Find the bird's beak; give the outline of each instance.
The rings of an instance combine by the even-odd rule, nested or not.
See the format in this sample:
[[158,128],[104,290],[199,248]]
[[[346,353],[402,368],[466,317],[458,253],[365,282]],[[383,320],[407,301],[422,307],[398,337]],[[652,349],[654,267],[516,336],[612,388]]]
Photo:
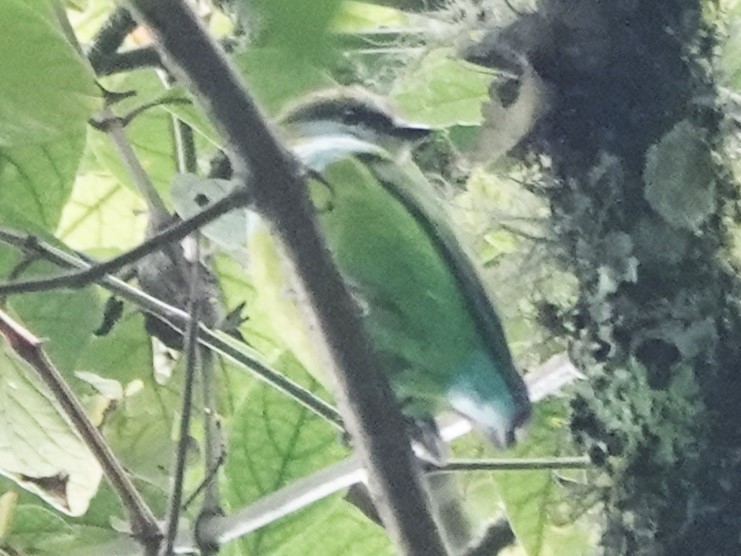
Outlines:
[[433,132],[431,128],[423,125],[404,122],[397,122],[392,134],[396,137],[406,142],[415,142],[423,140]]

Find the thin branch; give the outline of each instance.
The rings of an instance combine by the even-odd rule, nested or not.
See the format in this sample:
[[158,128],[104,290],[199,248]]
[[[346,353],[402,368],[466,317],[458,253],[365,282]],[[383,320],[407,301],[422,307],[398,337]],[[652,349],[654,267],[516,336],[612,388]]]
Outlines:
[[[177,446],[167,518],[167,524],[165,540],[164,556],[172,556],[179,523],[179,519],[182,502],[185,469],[190,437],[190,427],[193,396],[193,385],[199,361],[198,354],[198,326],[199,310],[201,303],[199,287],[200,282],[199,278],[200,262],[197,252],[194,260],[190,265],[191,269],[188,313],[190,317],[185,330],[184,349],[186,361],[185,378],[182,395],[182,403]],[[194,241],[198,244],[197,238],[193,237]]]
[[100,465],[106,477],[121,501],[128,515],[134,537],[144,546],[149,554],[158,546],[162,536],[153,513],[139,493],[98,429],[89,419],[84,409],[59,372],[47,357],[41,348],[42,342],[30,332],[17,323],[8,315],[0,310],[0,330],[14,351],[35,370],[38,375],[48,387],[56,400]]
[[531,458],[495,459],[465,459],[451,460],[439,466],[431,466],[428,472],[433,474],[444,473],[480,471],[521,471],[544,470],[587,469],[592,467],[592,463],[588,456],[575,456],[573,457]]
[[[170,214],[135,152],[124,132],[125,121],[114,114],[110,108],[106,107],[94,121],[94,127],[107,133],[127,170],[132,181],[139,192],[145,199],[153,229],[157,229],[170,219]],[[149,104],[143,106],[148,108]]]
[[[204,348],[200,351],[201,355],[200,375],[203,405],[204,435],[205,440],[204,461],[206,471],[203,486],[205,493],[201,510],[201,515],[221,515],[221,510],[218,480],[218,470],[223,459],[223,444],[216,406],[216,393],[214,387],[214,359],[210,351]],[[173,128],[173,132],[178,171],[182,173],[195,173],[197,169],[196,147],[192,128],[186,123],[172,115],[171,120]],[[170,87],[172,78],[164,72],[159,72],[160,76],[166,87]],[[202,553],[207,554],[214,548],[211,544],[200,547]],[[198,252],[198,236],[196,236],[196,251]],[[200,260],[200,254],[196,253],[196,260]]]
[[120,7],[114,10],[114,11],[95,36],[87,50],[87,57],[96,74],[101,74],[100,68],[105,66],[111,56],[116,52],[123,42],[127,35],[137,27],[137,23],[126,8]]
[[[244,345],[222,333],[217,333],[201,324],[199,331],[199,343],[248,371],[254,376],[295,400],[302,405],[340,430],[344,431],[342,419],[335,408],[312,393],[262,362],[257,354]],[[106,275],[99,284],[103,287],[165,321],[179,331],[183,331],[189,321],[187,313],[155,298],[117,278]],[[53,263],[66,268],[89,269],[93,264],[39,240],[32,235],[15,232],[0,228],[0,240],[16,247],[28,253],[34,253]]]
[[104,76],[127,72],[138,69],[151,67],[152,68],[158,68],[162,67],[162,62],[158,52],[152,47],[147,46],[119,52],[115,52],[102,59],[91,62],[98,76]]
[[[367,475],[356,455],[297,480],[281,489],[265,496],[229,516],[219,517],[209,520],[207,527],[200,529],[201,536],[222,544],[253,532],[301,509],[348,487],[367,480]],[[583,469],[591,467],[587,456],[568,458],[538,458],[514,460],[458,460],[437,468],[432,468],[429,473],[440,473],[474,471],[521,471],[571,469]],[[183,538],[184,543],[190,542]]]
[[181,240],[194,231],[223,215],[231,210],[249,205],[250,199],[249,192],[243,187],[238,187],[223,198],[188,219],[181,221],[166,228],[138,246],[108,261],[89,266],[84,269],[57,276],[0,284],[0,296],[46,291],[61,288],[78,288],[83,287],[140,260],[147,255],[163,248],[170,243]]
[[366,480],[367,474],[357,456],[351,456],[339,462],[312,474],[260,499],[232,515],[211,519],[199,529],[200,538],[212,539],[220,544],[234,540],[272,523],[307,506],[354,484]]
[[130,5],[155,36],[156,45],[174,73],[191,86],[232,150],[235,169],[243,176],[248,170],[254,178],[253,199],[255,207],[265,219],[287,256],[297,288],[300,305],[320,336],[323,353],[337,385],[336,395],[355,446],[368,471],[370,487],[383,521],[392,539],[403,554],[445,555],[441,539],[428,509],[416,462],[404,432],[404,421],[387,380],[380,371],[376,355],[362,326],[361,317],[318,232],[305,182],[299,172],[299,165],[276,139],[247,93],[240,79],[186,4],[176,0],[131,0]]

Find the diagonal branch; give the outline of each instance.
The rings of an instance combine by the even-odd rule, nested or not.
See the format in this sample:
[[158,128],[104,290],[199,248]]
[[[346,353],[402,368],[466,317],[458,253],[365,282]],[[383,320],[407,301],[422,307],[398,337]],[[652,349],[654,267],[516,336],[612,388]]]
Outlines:
[[240,79],[185,3],[175,0],[132,0],[130,4],[139,18],[154,33],[157,47],[174,73],[190,85],[229,144],[237,171],[244,175],[248,170],[254,179],[253,198],[255,207],[270,225],[292,268],[304,313],[316,326],[327,363],[337,382],[337,397],[356,448],[369,475],[369,483],[382,519],[394,542],[403,554],[445,555],[439,533],[428,510],[416,462],[404,432],[404,422],[389,385],[380,371],[375,354],[362,326],[360,314],[318,233],[310,200],[297,163],[276,139],[247,93]]
[[108,261],[88,266],[83,270],[79,270],[57,276],[0,284],[0,296],[45,291],[60,288],[79,288],[85,286],[140,260],[144,257],[164,247],[170,243],[181,240],[194,231],[234,209],[246,206],[250,200],[250,195],[244,187],[238,187],[220,200],[191,217],[166,228],[138,246]]
[[41,341],[0,309],[0,331],[15,352],[35,370],[38,375],[49,388],[56,400],[72,423],[82,439],[100,464],[106,477],[121,500],[128,514],[133,534],[145,548],[148,554],[154,554],[162,536],[153,513],[137,490],[100,432],[89,419],[84,409],[59,372],[47,357],[41,348]]

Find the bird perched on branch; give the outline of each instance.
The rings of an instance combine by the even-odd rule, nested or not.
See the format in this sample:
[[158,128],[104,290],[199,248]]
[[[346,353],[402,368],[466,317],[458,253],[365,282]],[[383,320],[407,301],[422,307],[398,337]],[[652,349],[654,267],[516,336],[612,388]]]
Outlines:
[[[516,429],[526,421],[531,411],[526,388],[513,363],[502,327],[473,263],[457,239],[430,184],[402,152],[429,133],[429,129],[399,120],[373,96],[354,89],[341,89],[317,94],[291,108],[281,120],[295,154],[316,176],[308,181],[321,232],[336,264],[354,296],[379,359],[405,415],[414,421],[428,421],[439,412],[451,409],[469,420],[500,448],[513,444]],[[323,380],[314,338],[302,318],[285,271],[283,259],[263,220],[251,214],[248,229],[250,265],[258,300],[274,332],[313,375]]]

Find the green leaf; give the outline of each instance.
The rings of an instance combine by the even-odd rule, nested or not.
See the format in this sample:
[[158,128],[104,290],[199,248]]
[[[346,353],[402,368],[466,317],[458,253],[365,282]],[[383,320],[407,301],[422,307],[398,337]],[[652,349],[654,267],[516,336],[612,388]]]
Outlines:
[[48,388],[37,377],[34,370],[11,350],[4,340],[0,352],[0,437],[0,473],[13,480],[25,489],[37,494],[58,510],[71,515],[81,515],[86,511],[91,498],[95,495],[102,475],[99,465],[62,413]]
[[[256,500],[343,457],[348,451],[342,447],[337,432],[305,409],[268,386],[260,384],[250,391],[231,422],[230,450],[225,468],[227,496],[232,510]],[[242,539],[232,554],[245,554],[302,555],[318,553],[329,556],[350,554],[369,555],[391,554],[388,542],[381,530],[360,516],[356,510],[344,502],[336,495],[278,521]],[[293,372],[301,372],[293,362]]]
[[[75,129],[69,129],[70,133],[39,144],[26,144],[0,148],[0,207],[11,207],[32,222],[51,232],[56,228],[64,206],[70,195],[85,143],[84,125],[77,125]],[[5,209],[0,208],[0,224],[5,222]]]
[[[10,300],[10,305],[14,311],[33,333],[46,341],[44,348],[47,354],[66,377],[71,378],[78,358],[100,321],[101,310],[98,297],[91,288],[80,290],[60,290],[48,292],[42,292],[26,296],[15,296]],[[56,274],[60,272],[59,268],[48,263],[41,262],[33,265],[29,275],[34,276]]]
[[289,51],[273,48],[254,48],[239,54],[235,57],[236,64],[241,73],[245,76],[250,92],[269,113],[274,114],[288,101],[314,90],[331,86],[337,85],[328,75],[313,65],[292,55]]
[[450,49],[439,49],[429,52],[415,67],[404,73],[393,91],[392,96],[399,110],[406,118],[438,127],[479,125],[482,121],[481,108],[482,103],[488,100],[488,88],[493,76],[479,67],[456,58]]
[[145,332],[142,314],[128,310],[107,336],[94,337],[80,357],[77,368],[108,379],[115,379],[127,390],[131,390],[130,384],[140,385],[136,391],[125,396],[108,417],[104,429],[107,439],[126,467],[133,475],[166,489],[172,456],[171,442],[172,420],[179,407],[179,381],[174,380],[165,388],[156,384],[153,378],[152,351],[150,338]]
[[80,128],[99,104],[100,91],[96,87],[93,75],[74,48],[66,39],[54,20],[48,3],[28,2],[24,0],[3,0],[0,4],[0,81],[3,93],[0,97],[0,146],[46,143]]
[[396,9],[366,2],[348,0],[343,2],[337,14],[332,23],[332,30],[346,33],[361,32],[367,30],[400,28],[407,24],[407,14]]
[[142,552],[141,546],[129,535],[114,531],[109,527],[98,527],[66,522],[58,515],[36,506],[26,505],[20,507],[17,513],[15,530],[9,541],[12,546],[24,554],[33,554],[63,556],[99,556],[104,553],[119,556],[139,556]]

